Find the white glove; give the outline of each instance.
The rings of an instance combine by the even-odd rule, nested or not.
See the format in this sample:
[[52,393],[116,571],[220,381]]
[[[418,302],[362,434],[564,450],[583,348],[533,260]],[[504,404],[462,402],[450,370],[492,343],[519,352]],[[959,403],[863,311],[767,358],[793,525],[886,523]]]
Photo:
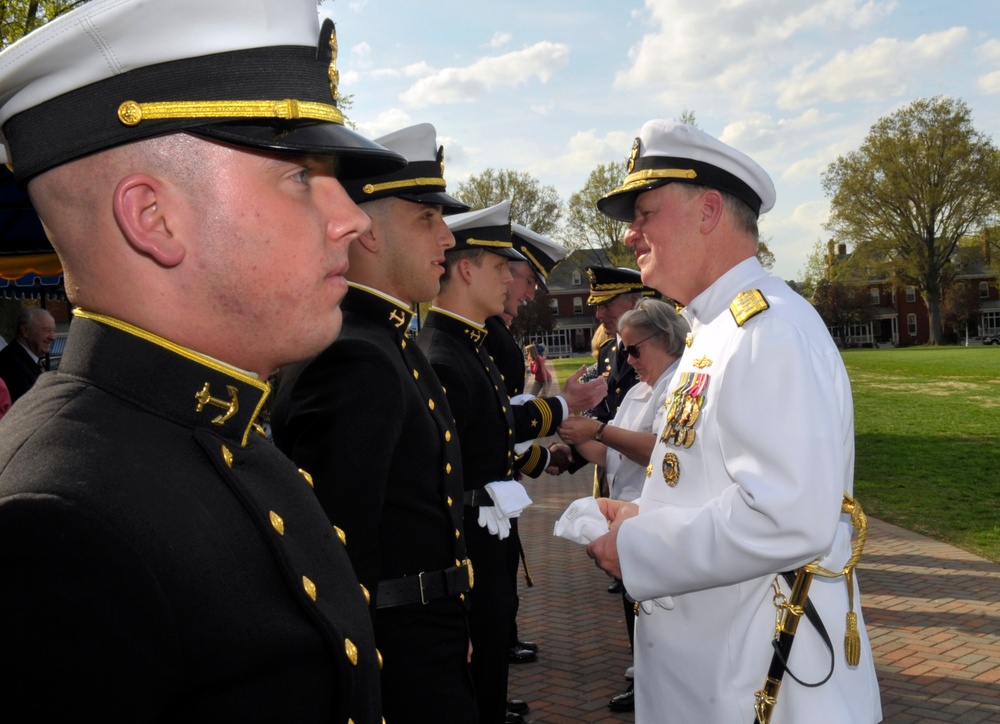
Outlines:
[[495,507],[491,506],[480,506],[479,511],[478,524],[502,540],[509,536],[510,530],[510,525],[509,518],[499,516]]
[[608,532],[608,523],[601,511],[595,498],[590,496],[573,501],[557,521],[554,530],[554,535],[582,544],[588,544]]
[[513,480],[505,480],[488,483],[484,488],[494,502],[498,517],[514,518],[519,516],[524,509],[533,503],[522,484]]

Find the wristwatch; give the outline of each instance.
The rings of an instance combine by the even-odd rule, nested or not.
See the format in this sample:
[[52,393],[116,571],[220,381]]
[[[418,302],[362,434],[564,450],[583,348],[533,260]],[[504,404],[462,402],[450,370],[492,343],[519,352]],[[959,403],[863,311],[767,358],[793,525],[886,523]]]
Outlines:
[[603,433],[606,426],[607,426],[607,422],[603,422],[600,426],[595,434],[593,439],[599,442],[602,440]]

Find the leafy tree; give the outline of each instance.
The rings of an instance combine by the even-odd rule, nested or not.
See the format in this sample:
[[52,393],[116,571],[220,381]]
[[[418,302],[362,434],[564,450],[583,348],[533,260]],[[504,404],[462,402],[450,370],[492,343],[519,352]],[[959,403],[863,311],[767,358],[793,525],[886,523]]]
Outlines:
[[541,334],[552,331],[556,324],[549,303],[549,295],[539,291],[535,299],[525,304],[518,311],[518,315],[511,321],[511,333],[518,339],[522,341],[529,339],[532,335]]
[[843,346],[849,343],[851,326],[868,324],[874,320],[875,313],[868,295],[868,288],[859,284],[823,278],[817,283],[814,293],[813,303],[816,309],[835,337],[840,339]]
[[966,281],[957,281],[950,285],[945,292],[942,302],[942,324],[944,328],[952,333],[956,338],[970,326],[975,324],[980,310],[980,301],[978,285],[971,284]]
[[565,242],[568,247],[576,249],[599,249],[604,252],[611,265],[637,268],[634,253],[623,245],[623,237],[627,224],[609,217],[598,210],[596,205],[598,200],[621,185],[626,176],[626,161],[598,165],[590,174],[583,188],[571,195],[567,208]]
[[885,268],[882,274],[912,285],[919,290],[929,310],[930,344],[942,342],[941,299],[955,272],[950,262],[960,240],[973,229],[982,228],[1000,203],[1000,155],[989,139],[972,126],[970,109],[964,102],[940,96],[930,99],[917,99],[908,106],[876,122],[859,149],[837,159],[822,175],[823,190],[831,197],[831,215],[827,226],[838,240],[853,245],[853,254]]
[[86,0],[1,0],[0,5],[0,48],[6,47],[30,32],[56,17],[86,2]]
[[755,255],[763,268],[768,271],[772,269],[775,263],[775,257],[764,240],[759,240],[757,246]]
[[562,213],[562,203],[554,186],[543,186],[531,174],[507,169],[488,168],[480,174],[471,176],[467,181],[458,184],[456,195],[474,209],[482,209],[509,199],[511,203],[511,219],[543,235],[550,235],[557,229]]
[[695,127],[698,127],[694,110],[685,109],[682,110],[682,111],[677,121],[681,123]]

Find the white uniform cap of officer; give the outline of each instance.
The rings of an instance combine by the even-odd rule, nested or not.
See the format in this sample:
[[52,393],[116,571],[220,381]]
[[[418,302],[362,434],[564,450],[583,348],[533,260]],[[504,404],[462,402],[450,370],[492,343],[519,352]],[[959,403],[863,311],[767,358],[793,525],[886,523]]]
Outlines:
[[512,239],[514,248],[525,257],[537,276],[540,285],[544,290],[548,291],[546,283],[549,275],[557,264],[567,256],[567,249],[563,246],[521,224],[512,223]]
[[330,20],[320,27],[315,0],[93,0],[37,29],[0,53],[0,128],[7,161],[21,183],[49,169],[85,155],[155,135],[181,131],[238,146],[297,155],[334,155],[339,158],[338,177],[383,172],[403,166],[406,160],[345,127],[337,102],[336,38]]
[[472,249],[483,249],[514,261],[527,261],[524,256],[512,248],[510,212],[510,202],[506,200],[493,206],[482,209],[449,216],[445,220],[455,239],[455,246],[447,250],[445,254]]
[[644,124],[633,144],[627,168],[627,177],[621,186],[597,201],[598,209],[612,218],[629,222],[633,221],[635,200],[642,193],[669,183],[684,183],[700,185],[730,193],[748,205],[758,217],[773,208],[776,198],[773,182],[765,171],[749,157],[697,128],[670,120],[652,120]]
[[344,182],[345,189],[355,203],[359,204],[387,197],[395,197],[414,202],[441,206],[444,214],[448,214],[468,211],[470,207],[446,193],[446,183],[444,177],[444,146],[438,146],[434,125],[427,123],[421,123],[391,133],[375,139],[375,143],[404,155],[408,162],[407,167],[385,174],[361,177]]

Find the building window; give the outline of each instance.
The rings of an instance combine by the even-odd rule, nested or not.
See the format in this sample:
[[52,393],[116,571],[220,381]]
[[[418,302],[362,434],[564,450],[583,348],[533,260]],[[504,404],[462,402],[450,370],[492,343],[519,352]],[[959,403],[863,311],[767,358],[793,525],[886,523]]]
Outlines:
[[891,295],[891,304],[894,305],[896,304],[896,288],[892,286]]
[[559,311],[558,300],[555,298],[549,298],[549,306],[551,314],[558,317]]
[[987,311],[982,313],[981,322],[981,332],[984,336],[991,334],[996,331],[1000,330],[1000,312],[996,311]]
[[573,297],[573,314],[577,316],[583,316],[583,301],[581,297]]
[[908,332],[909,336],[913,337],[917,337],[917,319],[916,314],[911,313],[907,315],[907,322]]
[[989,281],[981,281],[979,284],[979,294],[980,298],[987,299],[989,298]]
[[871,287],[870,292],[871,304],[876,306],[880,304],[880,295],[878,287]]
[[574,270],[572,274],[572,286],[579,286],[582,280],[580,270]]
[[914,303],[916,300],[916,294],[914,286],[906,286],[906,301],[909,303]]

